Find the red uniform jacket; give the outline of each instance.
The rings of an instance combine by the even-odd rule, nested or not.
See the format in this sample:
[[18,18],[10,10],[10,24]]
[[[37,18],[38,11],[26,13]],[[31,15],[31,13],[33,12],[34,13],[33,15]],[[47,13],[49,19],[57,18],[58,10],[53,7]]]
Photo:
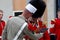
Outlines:
[[60,40],[60,19],[56,18],[56,19],[53,20],[55,21],[51,21],[51,24],[54,24],[54,27],[50,29],[50,33],[52,33],[56,34],[57,39],[55,40]]
[[2,20],[0,23],[0,37],[2,34],[2,32],[4,28],[5,24],[6,23]]
[[48,31],[46,31],[43,36],[43,37],[38,40],[50,40],[50,35],[49,37]]
[[[30,23],[28,23],[28,29],[33,32],[38,28],[34,26]],[[32,38],[28,38],[30,37],[26,35],[23,37],[27,40],[29,39],[30,40]]]
[[34,26],[30,23],[28,23],[28,28],[29,30],[34,32],[37,28],[38,27]]
[[[50,40],[50,37],[47,30],[43,35],[43,37],[38,40]],[[41,29],[42,28],[46,28],[46,25],[41,22],[43,21],[39,21],[38,23]]]
[[[0,36],[2,36],[2,32],[5,26],[5,21],[2,20],[0,23]],[[1,40],[1,37],[0,39]]]
[[[42,28],[46,28],[46,25],[43,25],[42,21],[39,21],[38,23],[39,27],[37,29],[37,27],[32,25],[32,24],[29,23],[28,26],[29,30],[38,32],[38,29]],[[46,32],[45,32],[43,37],[37,40],[50,40],[50,37],[47,30]]]

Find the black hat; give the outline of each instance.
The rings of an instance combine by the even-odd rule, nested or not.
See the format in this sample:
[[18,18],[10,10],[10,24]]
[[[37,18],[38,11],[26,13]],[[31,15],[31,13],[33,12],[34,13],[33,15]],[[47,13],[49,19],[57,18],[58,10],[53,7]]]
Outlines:
[[41,0],[31,0],[27,6],[26,5],[26,9],[32,13],[33,13],[32,17],[37,18],[42,16],[45,10],[46,6],[45,2]]

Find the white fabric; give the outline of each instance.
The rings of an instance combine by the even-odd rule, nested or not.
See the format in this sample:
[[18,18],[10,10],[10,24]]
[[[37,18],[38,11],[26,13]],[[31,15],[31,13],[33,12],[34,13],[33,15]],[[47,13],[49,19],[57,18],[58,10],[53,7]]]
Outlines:
[[53,33],[51,34],[49,35],[57,35]]
[[17,40],[19,36],[22,32],[25,27],[26,27],[27,23],[25,22],[22,26],[21,28],[16,35],[13,40]]
[[33,5],[29,4],[26,6],[26,9],[30,12],[34,14],[37,10]]
[[3,37],[1,36],[0,36],[1,39]]

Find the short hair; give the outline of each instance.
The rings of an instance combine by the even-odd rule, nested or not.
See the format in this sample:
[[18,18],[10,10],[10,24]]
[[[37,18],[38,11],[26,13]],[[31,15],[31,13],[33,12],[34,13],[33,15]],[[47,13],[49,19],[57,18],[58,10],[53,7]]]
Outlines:
[[1,13],[3,13],[3,10],[0,10]]

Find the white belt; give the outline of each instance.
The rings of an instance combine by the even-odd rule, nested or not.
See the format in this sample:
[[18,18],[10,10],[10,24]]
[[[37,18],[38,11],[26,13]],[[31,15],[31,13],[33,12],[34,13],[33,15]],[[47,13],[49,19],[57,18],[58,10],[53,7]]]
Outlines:
[[0,36],[1,39],[3,37],[1,36]]
[[13,39],[13,40],[17,40],[19,36],[19,34],[20,36],[22,32],[25,27],[26,27],[27,23],[25,22],[22,26],[21,28]]
[[51,34],[49,35],[57,35],[53,33]]

